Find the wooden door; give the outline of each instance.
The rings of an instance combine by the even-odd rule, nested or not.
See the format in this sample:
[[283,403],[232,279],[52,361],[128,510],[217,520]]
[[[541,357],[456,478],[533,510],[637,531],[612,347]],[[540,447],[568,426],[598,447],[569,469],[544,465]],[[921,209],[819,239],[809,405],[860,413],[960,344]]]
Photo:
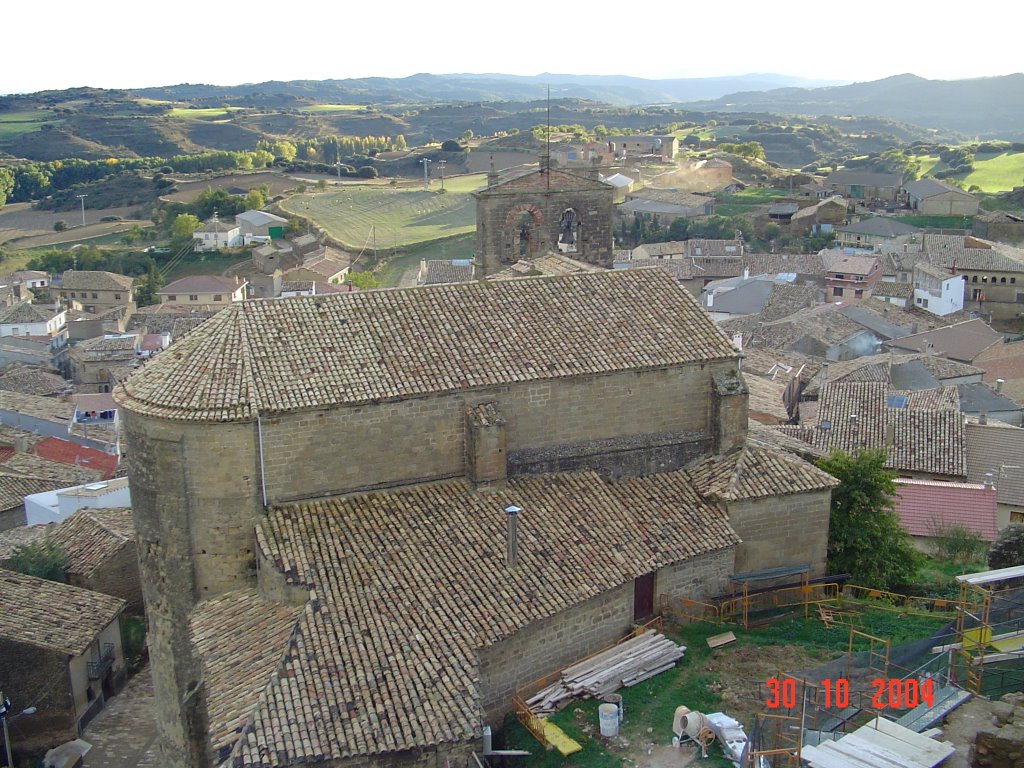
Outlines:
[[634,621],[641,621],[653,615],[654,611],[655,573],[652,572],[636,578],[634,581],[634,608],[633,617]]

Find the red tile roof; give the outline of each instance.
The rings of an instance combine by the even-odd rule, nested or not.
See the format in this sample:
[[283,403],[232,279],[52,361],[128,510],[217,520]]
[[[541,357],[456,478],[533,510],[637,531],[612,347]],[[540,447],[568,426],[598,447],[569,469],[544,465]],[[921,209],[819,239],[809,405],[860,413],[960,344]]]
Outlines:
[[995,489],[978,484],[940,482],[906,479],[896,479],[896,511],[904,528],[913,536],[934,537],[939,527],[962,526],[977,533],[986,541],[994,541],[997,535],[996,500]]
[[48,460],[65,464],[81,466],[101,471],[104,478],[111,478],[118,465],[118,457],[99,450],[82,446],[76,443],[58,438],[48,438],[39,442],[34,448],[34,452],[39,456]]

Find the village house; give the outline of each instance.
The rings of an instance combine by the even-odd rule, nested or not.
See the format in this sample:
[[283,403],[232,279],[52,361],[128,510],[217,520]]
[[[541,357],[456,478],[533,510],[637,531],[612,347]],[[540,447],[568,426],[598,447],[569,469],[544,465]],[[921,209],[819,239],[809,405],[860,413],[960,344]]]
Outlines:
[[50,288],[52,298],[59,298],[66,307],[80,309],[93,314],[97,314],[119,307],[134,307],[133,294],[133,277],[102,271],[67,270],[61,276],[59,284],[52,284]]
[[832,232],[834,228],[845,223],[847,216],[847,203],[842,197],[830,197],[809,206],[802,207],[789,218],[789,229],[796,234],[811,235],[826,234]]
[[990,546],[998,536],[995,485],[896,478],[895,511],[915,548],[932,555],[939,540],[948,536],[953,528],[965,529],[976,535],[979,540]]
[[878,259],[872,256],[844,256],[830,266],[826,280],[828,296],[835,300],[854,301],[869,297],[873,288],[881,279],[881,265]]
[[54,489],[58,484],[51,480],[4,471],[0,464],[0,531],[8,531],[28,524],[25,502],[25,498],[30,495]]
[[[934,266],[926,262],[922,261],[915,264],[913,273],[914,305],[935,315],[943,316],[962,311],[964,303],[964,282],[962,277],[945,268]],[[891,285],[903,285],[897,283]]]
[[34,366],[17,363],[13,363],[0,370],[0,390],[8,391],[37,396],[62,396],[69,388],[68,382],[51,367]]
[[125,679],[125,666],[118,620],[125,606],[123,600],[69,585],[0,569],[0,611],[5,619],[0,625],[0,674],[6,690],[31,695],[35,713],[18,721],[18,728],[10,728],[14,754],[33,752],[77,738],[110,698],[122,687]]
[[71,377],[79,393],[111,392],[116,380],[111,373],[115,367],[133,366],[140,361],[142,335],[137,333],[127,333],[118,335],[108,335],[84,340],[72,346],[69,351],[69,362]]
[[271,239],[282,239],[288,224],[287,219],[264,211],[254,210],[249,210],[235,215],[235,222],[239,228],[244,245],[248,245],[256,240],[264,238]]
[[1024,299],[1024,249],[984,240],[971,236],[925,234],[922,238],[921,251],[931,265],[947,269],[961,276],[964,281],[964,309],[980,311],[996,320],[1018,318],[1022,315]]
[[243,240],[241,234],[241,227],[236,223],[229,224],[220,220],[216,213],[213,217],[193,232],[193,247],[195,252],[209,252],[223,249],[239,247],[243,245]]
[[896,202],[902,185],[902,177],[898,174],[850,170],[839,170],[829,174],[824,183],[828,187],[843,197],[855,200],[875,200],[887,202]]
[[121,507],[107,508],[84,507],[71,514],[58,525],[48,528],[50,540],[58,546],[67,558],[65,571],[67,583],[124,600],[129,611],[142,613],[143,602],[134,527],[130,508]]
[[53,487],[27,495],[24,500],[27,524],[34,525],[54,523],[66,520],[77,511],[85,508],[102,509],[130,508],[131,502],[130,491],[126,477],[108,479],[101,479],[71,486]]
[[304,280],[335,285],[341,285],[351,268],[352,258],[350,254],[328,246],[324,246],[307,254],[299,265],[284,272],[283,279],[290,281]]
[[835,227],[836,241],[839,245],[863,248],[870,250],[879,244],[901,241],[921,232],[919,228],[905,223],[894,217],[888,216],[879,216],[859,220],[849,224],[843,224]]
[[[394,766],[416,760],[466,759],[480,744],[482,724],[499,725],[517,688],[621,637],[632,623],[653,613],[662,596],[707,597],[723,590],[734,567],[738,539],[725,509],[699,493],[684,466],[744,449],[748,401],[736,351],[687,292],[658,270],[627,270],[453,284],[243,303],[228,308],[128,379],[115,393],[128,434],[131,490],[147,604],[161,757],[165,766],[332,764]],[[748,463],[758,475],[749,515],[764,515],[765,552],[818,574],[825,568],[823,538],[797,545],[791,531],[826,521],[831,479],[796,461],[768,472],[760,453],[720,471],[746,477]],[[772,505],[772,496],[805,493],[797,515]],[[367,675],[382,682],[371,700],[364,692]],[[757,569],[763,556],[752,548],[747,559]],[[336,350],[324,347],[325,338],[344,338]],[[396,656],[395,636],[408,638]],[[187,680],[202,681],[186,695]]]
[[967,480],[976,484],[993,484],[996,491],[997,513],[997,526],[1000,531],[1011,522],[1024,523],[1024,430],[995,420],[969,419],[965,426],[967,469]]
[[963,321],[947,326],[895,338],[887,342],[887,347],[898,352],[912,352],[931,353],[964,363],[972,364],[976,361],[991,356],[995,356],[1004,342],[1004,337],[979,318]]
[[974,217],[972,225],[972,234],[981,239],[1013,244],[1019,244],[1024,243],[1024,217],[1007,212],[998,210],[981,212]]
[[678,139],[673,136],[652,136],[633,135],[629,136],[608,136],[608,146],[617,158],[628,157],[639,157],[647,155],[655,155],[669,160],[674,159],[678,151]]
[[245,299],[248,282],[237,277],[231,278],[218,275],[192,275],[181,278],[166,285],[158,291],[161,303],[176,303],[207,308],[216,308],[225,306],[233,302]]
[[432,285],[437,284],[467,282],[474,279],[475,267],[471,258],[463,260],[421,260],[417,278],[417,285]]
[[979,212],[979,202],[976,197],[948,183],[930,178],[925,178],[905,184],[903,188],[907,206],[920,215],[973,216]]

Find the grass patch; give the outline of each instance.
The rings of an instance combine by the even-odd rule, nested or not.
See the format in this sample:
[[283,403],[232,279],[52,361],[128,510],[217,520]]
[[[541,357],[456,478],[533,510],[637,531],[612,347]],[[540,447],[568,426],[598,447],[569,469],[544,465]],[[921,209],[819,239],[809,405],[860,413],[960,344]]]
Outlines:
[[417,266],[422,259],[431,260],[472,259],[475,252],[475,235],[471,234],[447,240],[424,243],[401,250],[396,256],[382,258],[382,262],[375,272],[382,287],[397,287],[407,271]]
[[1011,190],[1015,187],[1024,185],[1024,153],[1000,153],[1002,154],[987,156],[985,160],[980,156],[976,157],[974,164],[974,170],[963,179],[967,187],[977,185],[983,192],[992,193]]
[[281,203],[283,209],[293,215],[309,218],[348,248],[359,252],[375,239],[378,250],[398,248],[469,233],[475,231],[476,221],[475,202],[468,192],[483,185],[484,175],[454,178],[446,182],[446,193],[417,189],[398,189],[383,185],[346,185],[329,192],[300,194]]
[[318,104],[300,108],[299,112],[316,113],[335,112],[358,111],[364,109],[365,105],[351,104]]
[[27,111],[25,112],[12,112],[0,113],[0,124],[5,123],[13,123],[36,122],[43,120],[49,117],[51,113],[44,111]]
[[167,116],[179,118],[204,118],[204,119],[225,117],[230,116],[231,112],[238,111],[240,107],[208,108],[199,108],[175,107],[168,110]]
[[[165,277],[167,283],[190,275],[220,275],[229,267],[240,262],[250,260],[252,255],[248,252],[226,254],[216,252],[208,253],[193,254],[179,262]],[[163,269],[163,262],[157,261],[157,267]],[[162,258],[169,259],[170,255]]]
[[731,194],[722,193],[716,195],[715,214],[722,216],[742,215],[750,212],[753,208],[771,204],[782,198],[791,194],[789,190],[770,187],[765,188],[757,187],[750,188]]

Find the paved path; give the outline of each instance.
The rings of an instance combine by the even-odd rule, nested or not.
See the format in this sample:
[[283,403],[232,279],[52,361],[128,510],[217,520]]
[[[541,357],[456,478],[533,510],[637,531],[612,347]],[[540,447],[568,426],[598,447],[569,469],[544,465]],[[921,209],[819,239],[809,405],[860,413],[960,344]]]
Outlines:
[[86,768],[146,768],[158,766],[155,754],[156,727],[154,720],[152,674],[149,666],[135,675],[121,692],[109,701],[106,706],[89,725],[81,738],[93,746],[83,761]]

